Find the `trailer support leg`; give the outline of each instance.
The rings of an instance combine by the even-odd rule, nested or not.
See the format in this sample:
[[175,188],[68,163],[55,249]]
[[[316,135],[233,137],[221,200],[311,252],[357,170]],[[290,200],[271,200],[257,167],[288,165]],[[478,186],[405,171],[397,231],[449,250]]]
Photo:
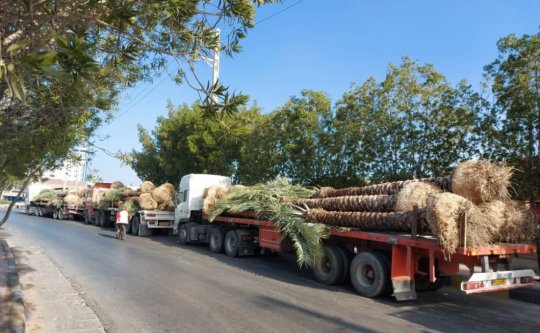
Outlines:
[[433,283],[436,282],[435,263],[434,256],[434,252],[433,250],[429,250],[429,281]]
[[392,260],[391,275],[395,298],[399,301],[408,300],[416,300],[417,298],[415,290],[414,271],[415,273],[415,263],[413,259],[412,249],[410,246],[394,245],[392,248]]
[[485,255],[483,257],[482,255],[480,259],[481,263],[481,268],[483,273],[490,272],[489,257]]

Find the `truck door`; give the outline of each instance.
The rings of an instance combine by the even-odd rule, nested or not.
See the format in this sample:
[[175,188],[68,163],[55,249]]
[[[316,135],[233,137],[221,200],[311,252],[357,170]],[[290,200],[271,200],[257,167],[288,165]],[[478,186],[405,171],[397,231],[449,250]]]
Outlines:
[[187,189],[180,189],[179,195],[178,198],[178,204],[176,207],[175,211],[176,219],[177,221],[183,219],[189,219],[190,215],[190,207],[188,198],[189,198]]

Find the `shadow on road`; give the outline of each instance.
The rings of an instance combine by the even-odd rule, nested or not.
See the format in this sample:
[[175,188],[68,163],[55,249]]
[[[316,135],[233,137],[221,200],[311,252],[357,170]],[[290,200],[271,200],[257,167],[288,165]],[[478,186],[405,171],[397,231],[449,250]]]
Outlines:
[[243,256],[234,258],[230,257],[223,253],[215,253],[211,252],[207,244],[200,244],[194,243],[187,245],[178,244],[177,237],[169,236],[152,236],[145,238],[153,242],[157,242],[163,245],[176,248],[180,251],[189,251],[201,255],[210,257],[220,262],[244,271],[263,276],[279,281],[319,289],[352,294],[356,293],[350,282],[341,285],[333,286],[328,286],[317,282],[313,276],[311,269],[304,267],[300,268],[297,263],[295,255],[287,253],[283,254],[272,253],[268,254],[256,254],[252,256]]
[[108,238],[117,239],[114,235],[99,233],[97,234],[100,235],[100,236]]
[[289,312],[298,313],[302,315],[306,315],[317,319],[333,323],[340,327],[341,330],[348,331],[367,333],[374,333],[379,331],[374,330],[367,328],[363,326],[358,323],[354,323],[335,316],[328,315],[323,312],[305,308],[282,300],[267,296],[258,296],[254,301],[263,307],[270,305],[280,309],[285,309]]

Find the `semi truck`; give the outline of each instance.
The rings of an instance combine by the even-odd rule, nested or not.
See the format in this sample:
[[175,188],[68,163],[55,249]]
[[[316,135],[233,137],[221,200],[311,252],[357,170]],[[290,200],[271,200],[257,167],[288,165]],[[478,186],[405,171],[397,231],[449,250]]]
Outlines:
[[[141,236],[151,236],[154,230],[172,230],[174,225],[174,212],[157,210],[140,210],[131,217],[126,231],[134,235]],[[116,215],[119,211],[118,207],[99,208],[98,202],[101,193],[110,189],[112,183],[108,183],[100,182],[93,185],[87,194],[85,202],[85,212],[84,214],[86,223],[91,223],[101,227],[115,227]]]
[[[51,217],[55,219],[76,219],[84,217],[84,204],[80,203],[71,203],[63,201],[60,205],[56,205],[48,201],[44,201],[39,199],[37,200],[28,200],[26,207],[26,213],[30,215],[35,215],[41,217]],[[58,193],[60,199],[62,198],[61,193],[65,192],[64,188],[58,187],[59,188],[40,187],[41,190],[45,189],[49,189]]]
[[[469,279],[461,283],[461,290],[467,294],[499,291],[525,287],[532,287],[534,274],[533,270],[509,270],[512,257],[517,255],[536,252],[536,247],[531,244],[503,244],[479,247],[467,246],[466,220],[462,220],[460,245],[450,258],[446,257],[436,238],[428,235],[418,235],[414,223],[411,234],[388,232],[370,232],[352,228],[330,227],[330,236],[324,240],[325,259],[315,264],[312,270],[316,280],[327,285],[339,284],[349,280],[359,295],[372,298],[393,295],[399,301],[417,299],[417,291],[429,291],[436,290],[444,286],[450,277],[459,274],[463,267],[468,267]],[[230,257],[247,256],[260,252],[288,252],[293,250],[291,241],[284,237],[272,221],[240,217],[218,216],[211,224],[202,211],[204,188],[214,185],[230,187],[231,181],[228,177],[210,175],[190,174],[182,178],[179,185],[179,198],[175,213],[174,233],[178,238],[180,244],[187,245],[192,243],[207,244],[212,252],[225,254]]]

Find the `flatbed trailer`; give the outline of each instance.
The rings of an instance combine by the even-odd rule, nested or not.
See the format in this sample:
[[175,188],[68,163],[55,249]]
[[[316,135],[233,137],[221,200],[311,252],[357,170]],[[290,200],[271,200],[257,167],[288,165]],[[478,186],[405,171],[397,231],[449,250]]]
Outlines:
[[35,215],[41,217],[50,217],[62,220],[72,218],[82,218],[84,215],[84,206],[75,204],[63,204],[58,207],[53,206],[48,203],[37,201],[31,201],[26,210],[27,214],[31,215]]
[[[331,227],[329,237],[324,240],[325,258],[313,267],[314,276],[319,282],[329,285],[342,283],[349,279],[359,294],[368,297],[380,297],[392,294],[398,301],[417,299],[416,291],[429,291],[438,289],[444,286],[450,277],[458,274],[463,267],[469,268],[470,279],[461,283],[461,290],[468,294],[499,291],[532,286],[534,274],[532,270],[510,270],[511,257],[529,253],[535,253],[537,249],[533,244],[502,244],[479,247],[467,246],[466,222],[462,223],[460,238],[460,245],[451,256],[445,254],[435,237],[415,234],[417,229],[415,225],[411,234],[362,231],[354,228]],[[241,217],[219,216],[210,224],[205,216],[199,219],[180,222],[177,227],[180,244],[196,243],[207,243],[213,252],[223,252],[232,257],[254,254],[257,250],[279,252],[287,252],[293,250],[291,241],[283,237],[273,222]]]
[[151,236],[154,230],[172,230],[174,226],[175,215],[173,211],[147,210],[141,210],[131,218],[128,225],[127,232],[137,236]]

